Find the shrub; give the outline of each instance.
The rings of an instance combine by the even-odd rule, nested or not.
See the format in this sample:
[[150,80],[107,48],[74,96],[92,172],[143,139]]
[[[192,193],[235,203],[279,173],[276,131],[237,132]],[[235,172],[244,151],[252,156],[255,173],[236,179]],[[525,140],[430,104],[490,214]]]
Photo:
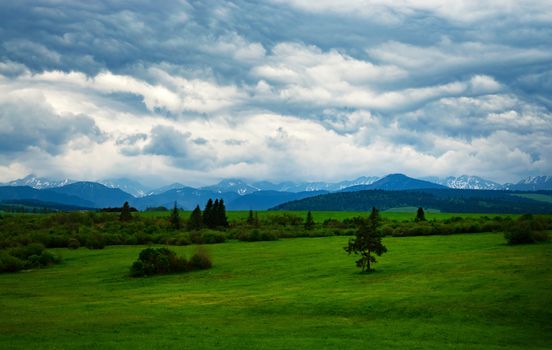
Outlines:
[[196,270],[207,269],[212,267],[212,262],[210,257],[206,251],[200,247],[197,250],[188,263],[188,266],[190,270]]
[[545,226],[541,220],[533,219],[533,216],[529,214],[525,214],[514,222],[509,224],[505,229],[504,236],[508,244],[512,245],[533,243],[538,242],[549,240],[548,233],[544,230]]
[[67,248],[72,249],[78,249],[80,246],[80,241],[77,239],[75,238],[71,238],[67,240]]
[[0,272],[16,272],[22,270],[25,266],[25,262],[22,260],[9,254],[6,252],[0,251]]
[[184,257],[178,257],[175,252],[172,251],[167,248],[146,248],[140,252],[138,260],[133,263],[130,269],[130,275],[133,277],[149,276],[157,274],[164,274],[168,273],[181,272],[186,270],[188,265]]

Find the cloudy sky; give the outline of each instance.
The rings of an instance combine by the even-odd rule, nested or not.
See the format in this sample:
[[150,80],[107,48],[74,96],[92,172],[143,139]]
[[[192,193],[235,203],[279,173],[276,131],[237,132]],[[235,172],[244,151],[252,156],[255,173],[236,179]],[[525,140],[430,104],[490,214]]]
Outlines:
[[273,180],[335,180],[400,172],[413,176],[479,175],[500,182],[513,181],[528,175],[552,174],[552,7],[549,0],[537,1],[332,0],[212,1],[127,1],[22,0],[0,2],[0,183],[32,173],[43,176],[94,179],[126,176],[154,185],[177,181],[192,185],[208,184],[225,177]]

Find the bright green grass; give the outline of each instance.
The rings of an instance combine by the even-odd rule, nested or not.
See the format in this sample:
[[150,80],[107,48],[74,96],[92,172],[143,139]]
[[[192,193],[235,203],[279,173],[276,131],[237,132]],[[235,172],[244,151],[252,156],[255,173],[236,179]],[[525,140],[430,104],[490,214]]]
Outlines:
[[[341,220],[358,216],[368,217],[371,212],[335,211],[312,211],[314,222],[321,223],[327,219],[334,219]],[[448,213],[432,212],[426,212],[426,217],[429,221],[433,219],[440,220],[444,220],[452,217],[477,218],[484,216],[492,217],[497,216],[514,218],[520,216],[516,214],[492,214],[470,213]],[[414,220],[416,214],[414,209],[414,212],[395,211],[397,212],[386,211],[381,213],[383,218],[402,221],[407,220]],[[262,219],[273,216],[288,214],[306,218],[307,211],[257,211],[258,217]],[[250,211],[227,211],[227,216],[229,221],[233,221],[247,218]],[[149,217],[168,217],[171,212],[142,212],[138,215]],[[184,218],[188,218],[191,212],[189,211],[183,211],[180,215]]]
[[[75,251],[60,249],[65,258],[65,263],[44,270],[0,275],[0,349],[364,349],[552,349],[552,244],[506,246],[501,234],[473,234],[465,235],[399,238],[384,238],[390,252],[381,257],[374,274],[361,275],[354,266],[354,257],[348,256],[342,251],[348,237],[309,238],[252,243],[234,242],[209,246],[215,265],[211,270],[141,279],[129,279],[126,274],[142,247],[111,247],[97,251],[82,249]],[[173,247],[176,251],[190,255],[194,247]]]
[[532,199],[534,200],[541,201],[545,202],[552,203],[552,195],[541,194],[535,193],[525,193],[523,194],[512,194],[515,196]]

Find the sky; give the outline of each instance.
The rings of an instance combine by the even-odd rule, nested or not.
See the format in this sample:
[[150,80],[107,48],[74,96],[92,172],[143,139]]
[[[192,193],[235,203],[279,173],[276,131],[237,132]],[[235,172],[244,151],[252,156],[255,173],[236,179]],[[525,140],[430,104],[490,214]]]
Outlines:
[[206,185],[223,178],[280,181],[333,181],[401,172],[413,177],[476,175],[500,182],[516,181],[525,176],[552,175],[552,7],[550,0],[540,1],[331,0],[213,1],[128,1],[21,0],[0,2],[0,183],[32,173],[41,176],[87,180],[128,177],[154,186],[176,181],[190,185]]

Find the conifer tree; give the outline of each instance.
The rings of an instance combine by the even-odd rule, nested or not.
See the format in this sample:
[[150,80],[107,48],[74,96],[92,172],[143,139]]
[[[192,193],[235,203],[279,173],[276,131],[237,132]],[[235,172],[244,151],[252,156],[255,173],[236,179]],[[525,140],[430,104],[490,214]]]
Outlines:
[[379,256],[388,251],[381,241],[382,237],[378,230],[380,223],[379,211],[373,206],[369,219],[362,221],[358,230],[355,235],[355,238],[349,240],[348,246],[344,247],[345,251],[350,254],[353,253],[362,256],[356,262],[357,267],[361,268],[363,272],[368,272],[372,271],[371,264],[376,262],[376,258],[372,255],[373,253]]
[[218,226],[223,227],[227,227],[229,226],[226,214],[226,208],[225,210],[224,200],[221,198],[219,202],[218,219]]
[[203,212],[203,224],[208,227],[212,227],[213,209],[213,201],[210,197],[209,200],[207,202]]
[[203,221],[201,209],[200,208],[198,204],[191,214],[188,223],[188,229],[191,230],[200,230],[203,225]]
[[211,225],[210,227],[214,228],[215,227],[219,227],[221,223],[220,212],[221,212],[219,199],[215,199],[213,206],[212,216]]
[[249,211],[248,217],[246,222],[250,225],[254,225],[255,221],[253,212],[254,211],[250,210]]
[[170,216],[169,217],[169,221],[171,225],[172,228],[176,229],[180,229],[181,227],[181,222],[179,214],[179,211],[177,207],[177,202],[175,201],[173,209]]
[[310,230],[314,227],[315,224],[313,219],[311,211],[309,210],[307,214],[307,217],[304,225],[305,229]]
[[130,207],[128,201],[125,201],[125,202],[122,208],[119,219],[121,221],[128,221],[132,220],[132,216],[130,211]]
[[419,207],[417,211],[416,217],[415,220],[417,222],[422,221],[426,221],[425,214],[425,213],[422,207]]

